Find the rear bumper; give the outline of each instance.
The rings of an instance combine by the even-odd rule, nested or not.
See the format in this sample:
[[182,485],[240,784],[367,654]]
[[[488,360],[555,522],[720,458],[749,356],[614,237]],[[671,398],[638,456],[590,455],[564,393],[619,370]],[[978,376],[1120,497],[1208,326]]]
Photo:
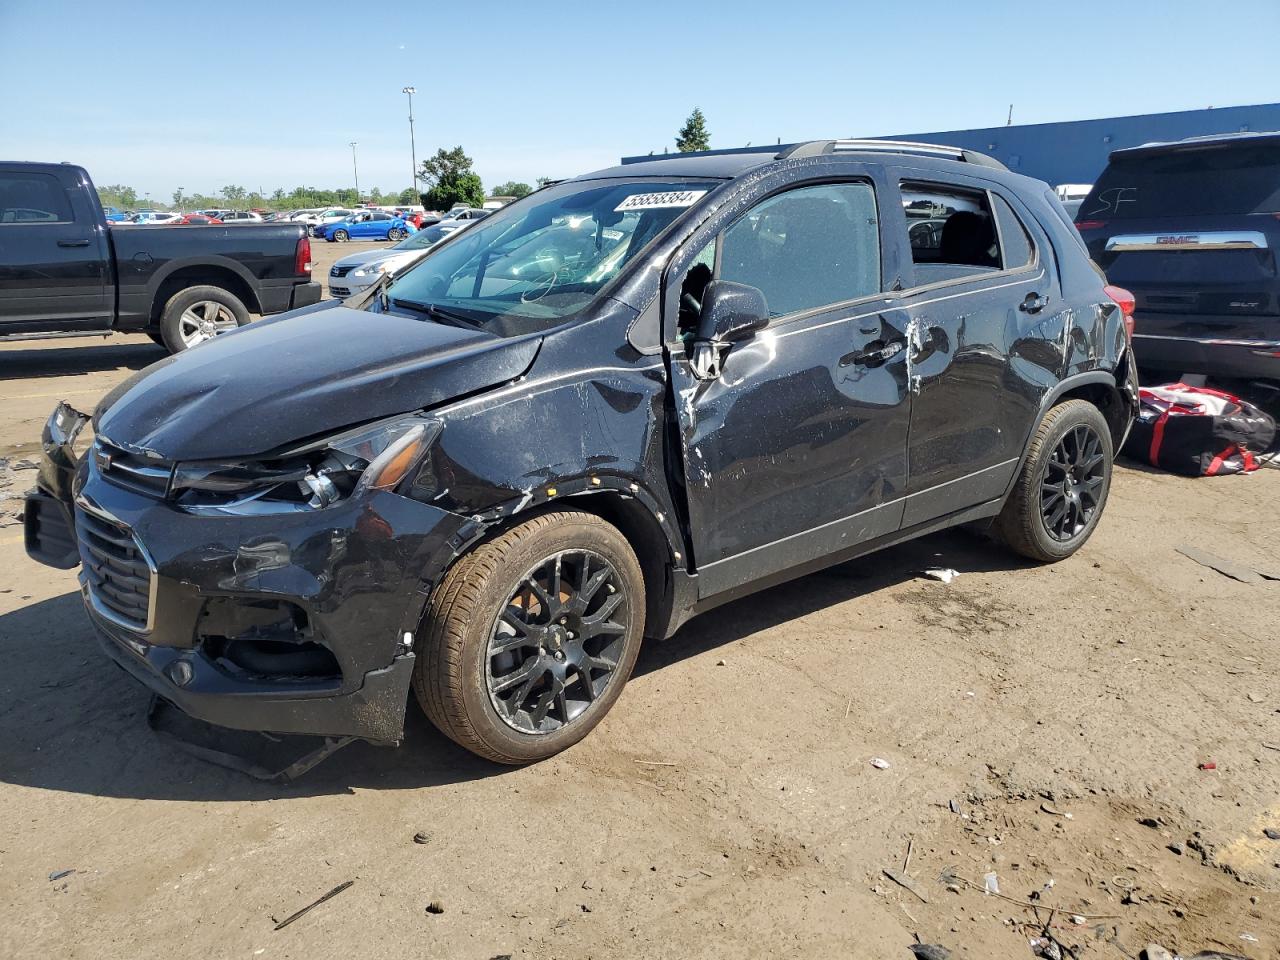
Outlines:
[[[1133,336],[1135,357],[1140,366],[1177,372],[1199,373],[1211,376],[1248,379],[1258,378],[1280,380],[1280,332],[1272,338],[1195,337],[1161,334],[1139,333]],[[1144,317],[1137,316],[1137,330],[1144,329]]]
[[258,297],[263,315],[279,313],[311,305],[320,301],[322,294],[322,284],[314,281],[301,283],[291,280],[284,281],[264,281],[258,292]]

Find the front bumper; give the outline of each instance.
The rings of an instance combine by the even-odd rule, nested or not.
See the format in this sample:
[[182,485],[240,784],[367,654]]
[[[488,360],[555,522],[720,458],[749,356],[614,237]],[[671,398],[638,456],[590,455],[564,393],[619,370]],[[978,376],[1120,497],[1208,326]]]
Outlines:
[[[256,516],[192,516],[165,502],[109,484],[91,463],[83,465],[74,514],[109,518],[131,534],[149,561],[151,605],[146,624],[120,619],[93,589],[103,578],[82,566],[81,581],[88,615],[108,656],[157,695],[196,719],[233,729],[360,738],[381,742],[400,740],[414,660],[412,645],[430,587],[461,544],[467,519],[394,494],[380,493],[320,510]],[[259,625],[240,619],[240,611],[264,608],[286,608],[308,647],[331,659],[335,667],[320,674],[295,670],[297,661],[271,660],[281,648],[273,638],[265,666],[259,651],[250,662],[229,653],[234,643],[263,645]],[[27,531],[29,554],[45,563],[39,548],[58,520],[47,490],[29,495],[39,506],[30,512],[45,528]],[[77,536],[81,561],[101,569],[82,532]],[[249,624],[237,639],[225,636]]]
[[330,296],[344,299],[364,291],[383,275],[377,274],[354,276],[354,271],[341,277],[330,276],[328,282],[328,288]]

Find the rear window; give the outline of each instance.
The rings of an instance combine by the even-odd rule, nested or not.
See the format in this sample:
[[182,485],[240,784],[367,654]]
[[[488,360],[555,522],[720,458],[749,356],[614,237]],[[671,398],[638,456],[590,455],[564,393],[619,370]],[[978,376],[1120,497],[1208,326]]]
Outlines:
[[1128,219],[1199,215],[1271,213],[1280,211],[1280,143],[1183,150],[1172,153],[1117,159],[1107,167],[1078,212],[1077,218]]

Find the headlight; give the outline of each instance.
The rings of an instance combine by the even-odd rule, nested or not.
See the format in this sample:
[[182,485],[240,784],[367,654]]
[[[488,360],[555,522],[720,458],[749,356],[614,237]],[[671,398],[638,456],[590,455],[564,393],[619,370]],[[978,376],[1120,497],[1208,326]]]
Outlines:
[[444,426],[441,421],[421,415],[411,415],[364,426],[274,457],[234,462],[179,463],[175,469],[170,492],[179,505],[193,512],[275,512],[323,508],[366,491],[394,489],[414,468]]
[[388,267],[388,261],[381,261],[371,264],[366,264],[356,268],[351,272],[351,276],[356,277],[376,276],[386,271]]

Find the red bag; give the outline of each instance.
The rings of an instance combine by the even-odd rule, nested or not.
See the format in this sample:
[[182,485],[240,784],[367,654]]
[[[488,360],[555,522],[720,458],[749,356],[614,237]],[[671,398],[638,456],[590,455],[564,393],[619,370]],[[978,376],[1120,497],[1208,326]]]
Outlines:
[[1124,448],[1124,454],[1169,471],[1192,476],[1209,476],[1253,471],[1259,467],[1258,457],[1269,449],[1275,437],[1276,422],[1265,412],[1236,396],[1209,388],[1175,383],[1156,387],[1140,387],[1141,410]]

